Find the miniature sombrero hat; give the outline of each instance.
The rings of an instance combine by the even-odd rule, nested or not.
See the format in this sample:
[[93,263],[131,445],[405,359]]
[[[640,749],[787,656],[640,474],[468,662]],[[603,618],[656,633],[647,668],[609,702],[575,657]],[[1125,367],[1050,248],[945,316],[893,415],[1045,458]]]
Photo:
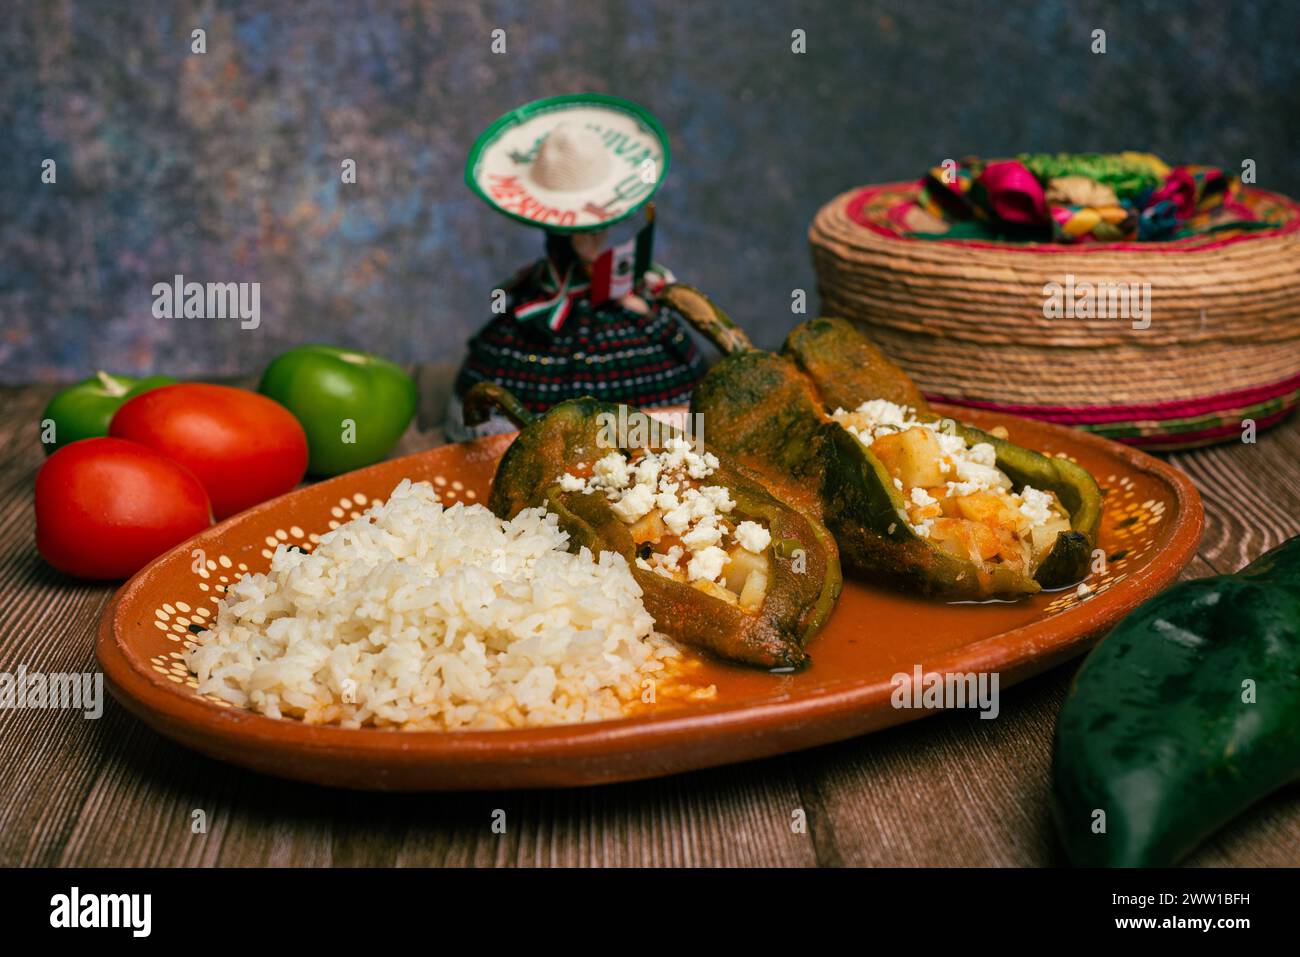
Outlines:
[[470,188],[496,210],[519,221],[555,232],[572,233],[605,228],[629,217],[651,199],[666,174],[671,156],[666,133],[653,115],[636,103],[616,97],[595,93],[562,95],[533,101],[500,117],[476,140],[467,160],[465,178]]

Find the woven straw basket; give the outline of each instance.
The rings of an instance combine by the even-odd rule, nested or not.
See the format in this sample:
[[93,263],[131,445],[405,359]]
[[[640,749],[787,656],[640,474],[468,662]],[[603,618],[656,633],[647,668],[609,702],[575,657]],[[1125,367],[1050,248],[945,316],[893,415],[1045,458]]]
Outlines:
[[[1182,448],[1240,438],[1248,418],[1260,430],[1282,419],[1300,400],[1300,204],[1263,190],[1243,189],[1242,200],[1275,227],[1251,232],[1212,233],[1170,242],[1069,245],[910,238],[907,220],[919,187],[917,183],[863,187],[838,196],[818,212],[809,231],[824,313],[854,320],[934,398],[1072,425],[1147,448]],[[1149,327],[1128,318],[1046,318],[1044,305],[1051,283],[1065,285],[1123,283],[1136,293],[1150,283]]]

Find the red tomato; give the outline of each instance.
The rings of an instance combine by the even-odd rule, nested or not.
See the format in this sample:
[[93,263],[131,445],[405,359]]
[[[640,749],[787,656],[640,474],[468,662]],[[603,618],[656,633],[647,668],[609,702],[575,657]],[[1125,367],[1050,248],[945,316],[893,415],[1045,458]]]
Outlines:
[[303,479],[309,455],[305,433],[296,418],[283,406],[257,393],[226,386],[203,384],[178,384],[155,389],[128,400],[115,414],[108,429],[111,436],[138,442],[176,461],[194,474],[206,489],[218,521],[292,489]]
[[36,540],[39,552],[54,568],[79,578],[114,579],[127,577],[161,554],[213,523],[208,496],[195,476],[176,463],[141,445],[113,438],[97,437],[74,442],[51,455],[39,471],[35,486]]

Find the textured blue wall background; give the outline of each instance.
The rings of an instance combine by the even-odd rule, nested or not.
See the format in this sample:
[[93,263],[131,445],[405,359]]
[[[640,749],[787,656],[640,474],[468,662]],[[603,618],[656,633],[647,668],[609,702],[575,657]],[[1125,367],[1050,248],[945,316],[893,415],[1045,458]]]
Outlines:
[[[856,183],[912,177],[943,157],[1063,149],[1150,149],[1173,161],[1219,162],[1239,170],[1242,158],[1256,159],[1260,186],[1300,194],[1300,3],[989,2],[741,3],[373,2],[5,2],[0,38],[0,382],[80,377],[92,368],[190,375],[256,373],[273,354],[299,342],[328,339],[408,360],[454,359],[485,316],[490,289],[540,250],[540,234],[491,214],[461,183],[464,154],[479,131],[508,108],[538,96],[581,90],[607,91],[643,102],[662,119],[672,138],[673,165],[660,197],[659,259],[716,297],[770,345],[790,326],[790,289],[815,287],[804,233],[818,205]],[[260,281],[262,327],[244,331],[231,321],[154,319],[150,287],[178,272],[198,281]],[[207,54],[190,54],[190,30],[207,29]],[[340,184],[340,160],[358,163],[358,184]],[[58,161],[58,183],[40,184],[41,160]],[[790,53],[791,30],[807,31],[808,53]],[[507,54],[489,51],[494,28],[507,30]],[[1095,28],[1107,30],[1107,54],[1089,52]]]

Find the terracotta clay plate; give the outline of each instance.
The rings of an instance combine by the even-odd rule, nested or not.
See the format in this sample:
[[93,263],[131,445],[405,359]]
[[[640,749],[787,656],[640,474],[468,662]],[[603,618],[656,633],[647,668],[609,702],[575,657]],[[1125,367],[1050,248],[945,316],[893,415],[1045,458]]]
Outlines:
[[1050,454],[1064,454],[1091,470],[1106,492],[1100,544],[1109,558],[1082,598],[1072,589],[1013,603],[947,604],[926,601],[848,582],[828,626],[810,646],[813,664],[798,674],[776,675],[689,656],[688,680],[702,691],[643,708],[633,717],[608,722],[505,731],[408,732],[315,726],[248,713],[200,695],[180,656],[188,640],[209,621],[226,586],[244,573],[265,571],[279,542],[310,548],[320,534],[358,514],[376,497],[383,499],[402,478],[432,481],[445,503],[485,501],[496,461],[513,437],[496,436],[393,460],[296,491],[217,525],[159,559],[124,585],[103,614],[96,651],[112,692],[124,706],[159,732],[208,755],[271,774],[330,785],[364,789],[433,790],[586,785],[651,777],[767,756],[852,737],[934,712],[893,707],[891,678],[899,672],[998,673],[1000,689],[1079,654],[1127,612],[1172,581],[1194,554],[1204,520],[1198,494],[1183,473],[1136,450],[1054,425],[948,409],[974,425],[1007,425],[1012,440]]

